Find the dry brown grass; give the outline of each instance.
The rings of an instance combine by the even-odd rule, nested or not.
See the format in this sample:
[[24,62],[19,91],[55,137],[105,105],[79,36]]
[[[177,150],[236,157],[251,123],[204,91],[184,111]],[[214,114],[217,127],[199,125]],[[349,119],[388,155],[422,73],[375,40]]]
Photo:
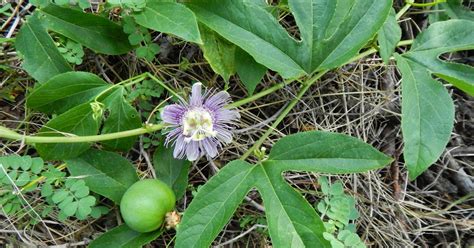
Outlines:
[[[311,89],[265,142],[263,146],[270,148],[280,138],[286,135],[307,130],[320,130],[345,133],[363,140],[395,158],[392,165],[384,169],[367,173],[342,176],[328,176],[333,180],[342,180],[347,191],[356,198],[361,217],[356,221],[359,234],[369,247],[460,247],[474,244],[473,195],[463,198],[468,192],[464,192],[458,181],[465,179],[467,184],[473,180],[474,141],[472,136],[474,99],[450,88],[457,107],[456,124],[449,146],[441,159],[416,181],[409,182],[403,163],[400,123],[400,76],[393,65],[386,66],[376,54],[329,73]],[[139,60],[132,54],[119,57],[106,57],[88,53],[84,63],[76,69],[96,73],[108,81],[116,82],[145,71],[152,72],[176,89],[190,88],[192,81],[199,81],[221,89],[225,84],[210,69],[197,47],[156,33],[154,39],[162,45],[163,51],[159,58],[160,65]],[[0,247],[7,243],[19,246],[34,244],[39,246],[54,245],[61,247],[83,246],[102,233],[121,222],[116,207],[108,216],[92,221],[80,221],[70,220],[60,223],[54,213],[39,224],[32,226],[23,225],[29,216],[7,216],[0,212]],[[291,84],[281,90],[241,107],[242,121],[233,144],[227,147],[214,161],[194,163],[189,174],[190,184],[196,187],[203,184],[229,161],[238,158],[268,129],[278,114],[295,95],[298,89],[297,85]],[[4,47],[2,62],[14,69],[0,75],[0,89],[18,85],[18,95],[13,102],[2,100],[0,104],[0,124],[32,133],[46,120],[45,116],[25,110],[22,90],[33,83],[19,67],[19,61],[12,47]],[[227,247],[264,247],[270,244],[268,236],[257,230],[257,226],[239,227],[239,221],[244,216],[264,217],[259,194],[252,191],[214,243],[216,245],[223,244]],[[287,180],[295,187],[305,192],[305,197],[312,203],[319,201],[319,196],[313,193],[318,187],[316,179],[321,175],[314,173],[287,173]],[[143,149],[142,139],[134,150],[124,155],[133,160],[142,177],[153,177],[150,165],[153,149]],[[420,27],[426,26],[425,15],[411,13],[401,20],[406,38],[414,38]],[[0,154],[23,154],[29,147],[21,143],[1,141]],[[232,78],[228,89],[235,100],[247,96],[237,78]],[[23,195],[30,205],[23,206],[34,216],[33,208],[40,203],[37,191]],[[152,243],[149,247],[163,247],[172,244],[173,232],[168,232]],[[280,77],[268,72],[257,91],[282,81]],[[192,199],[191,188],[177,206],[180,211],[186,209]],[[185,72],[178,67],[184,57],[190,61],[190,67]],[[296,30],[293,24],[285,22],[288,29]],[[17,10],[26,13],[25,5]],[[19,25],[13,27],[12,36]]]

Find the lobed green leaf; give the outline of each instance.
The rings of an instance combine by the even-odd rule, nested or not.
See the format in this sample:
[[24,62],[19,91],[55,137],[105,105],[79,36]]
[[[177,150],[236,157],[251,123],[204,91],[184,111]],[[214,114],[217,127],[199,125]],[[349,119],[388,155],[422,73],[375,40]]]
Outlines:
[[449,18],[454,19],[463,19],[467,20],[474,21],[474,12],[470,9],[464,6],[463,4],[463,0],[448,0],[444,3],[441,3],[435,7],[439,7],[442,10],[444,10],[444,12],[441,11],[432,13],[431,15],[447,15]]
[[214,239],[229,220],[245,196],[253,186],[255,179],[252,172],[254,167],[243,161],[236,160],[229,163],[215,176],[199,189],[198,193],[186,211],[178,228],[175,247],[180,248],[209,247]]
[[444,61],[438,58],[441,54],[451,52],[474,49],[474,32],[470,31],[474,29],[474,21],[462,20],[448,20],[450,21],[438,22],[433,24],[417,36],[409,52],[405,53],[403,57],[416,63],[433,74],[443,79],[469,94],[474,96],[474,67],[462,64]]
[[[271,69],[276,71],[286,78],[298,77],[305,74],[303,68],[294,60],[293,55],[298,54],[298,47],[297,43],[278,23],[273,16],[264,9],[261,5],[235,0],[224,1],[216,0],[195,0],[186,4],[196,15],[199,21],[218,33],[218,34],[240,47],[251,55],[257,62],[266,66]],[[258,22],[249,22],[245,20],[258,20]]]
[[302,40],[299,53],[307,56],[300,57],[301,64],[308,74],[316,70],[331,69],[340,66],[358,54],[359,50],[373,37],[382,26],[387,18],[392,4],[392,0],[288,0],[290,8],[294,16],[301,33]]
[[474,22],[466,20],[451,20],[433,23],[416,38],[409,52],[396,57],[398,67],[402,75],[402,130],[404,138],[404,159],[409,171],[409,176],[412,181],[439,158],[449,140],[454,120],[454,105],[448,92],[443,85],[432,78],[432,74],[450,83],[469,94],[474,96],[474,67],[462,64],[444,61],[439,58],[443,53],[474,49],[474,33],[470,31],[474,29]]
[[[298,77],[315,71],[334,68],[343,64],[358,53],[361,48],[368,42],[383,24],[388,15],[392,2],[388,0],[366,0],[362,1],[332,0],[289,0],[290,11],[294,16],[301,34],[301,41],[294,40],[265,7],[264,3],[235,0],[224,1],[216,0],[194,0],[186,4],[195,12],[199,21],[218,33],[226,39],[243,49],[253,57],[255,61],[279,73],[286,78]],[[259,20],[250,22],[246,20]]]
[[[322,132],[306,132],[285,137],[276,143],[271,152],[268,159],[261,164],[253,166],[243,161],[236,160],[231,162],[199,189],[197,194],[187,209],[177,232],[176,247],[209,247],[214,239],[229,220],[236,209],[249,190],[256,187],[261,194],[264,202],[273,247],[330,247],[328,242],[324,239],[323,234],[326,230],[320,218],[309,204],[297,191],[289,186],[283,178],[282,173],[289,170],[301,170],[318,172],[339,173],[361,172],[381,167],[389,163],[391,159],[364,142],[346,135]],[[332,193],[339,193],[340,189],[335,186]]]
[[454,104],[448,92],[444,86],[432,78],[427,70],[418,64],[401,56],[396,56],[398,67],[402,74],[402,128],[404,144],[404,159],[409,172],[409,177],[412,181],[437,160],[443,151],[449,140],[453,126],[454,116]]

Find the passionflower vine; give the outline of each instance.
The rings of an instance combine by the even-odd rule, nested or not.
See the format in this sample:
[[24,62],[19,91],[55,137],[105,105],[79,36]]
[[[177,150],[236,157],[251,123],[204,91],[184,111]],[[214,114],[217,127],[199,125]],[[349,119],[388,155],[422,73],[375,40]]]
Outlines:
[[165,143],[166,147],[173,141],[174,149],[173,157],[181,159],[185,157],[189,160],[193,161],[205,156],[212,158],[216,157],[223,144],[229,144],[232,140],[232,130],[235,123],[240,117],[238,110],[226,107],[231,101],[230,95],[224,91],[217,92],[213,91],[205,91],[203,95],[201,89],[202,83],[195,83],[192,87],[192,91],[188,102],[182,101],[178,104],[167,105],[161,113],[161,118],[169,127]]

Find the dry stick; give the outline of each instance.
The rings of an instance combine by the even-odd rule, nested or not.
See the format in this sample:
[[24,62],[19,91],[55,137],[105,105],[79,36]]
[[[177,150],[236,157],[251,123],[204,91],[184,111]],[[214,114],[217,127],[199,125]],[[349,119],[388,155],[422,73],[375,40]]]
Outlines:
[[267,228],[267,226],[259,224],[256,224],[244,232],[233,238],[232,239],[218,245],[215,247],[223,247],[227,245],[229,245],[235,242],[246,235],[253,231],[255,229],[260,227],[261,228]]
[[287,106],[287,104],[286,103],[283,107],[278,110],[275,114],[268,118],[254,125],[244,128],[235,130],[234,133],[248,133],[248,132],[261,127],[264,126],[266,126],[277,118],[280,114]]
[[[53,235],[52,234],[50,229],[46,224],[41,217],[26,199],[19,188],[8,174],[8,173],[2,164],[0,164],[0,168],[6,176],[8,180],[9,180],[15,191],[22,199],[31,210],[39,219],[40,221],[46,229],[46,230],[48,234],[51,238],[53,242],[57,245],[57,243]],[[3,206],[2,208],[2,212],[4,212],[3,210]]]
[[[11,21],[14,17],[15,15],[19,10],[19,9],[22,5],[24,1],[25,0],[23,0],[19,1],[19,2],[15,8],[13,12],[5,22],[0,28],[0,31],[3,31],[6,27]],[[19,16],[18,17],[19,19]]]
[[145,150],[143,143],[143,136],[140,136],[139,145],[140,150],[139,153],[143,156],[148,167],[151,172],[152,175],[156,180],[157,176],[155,170],[155,169],[148,154]]

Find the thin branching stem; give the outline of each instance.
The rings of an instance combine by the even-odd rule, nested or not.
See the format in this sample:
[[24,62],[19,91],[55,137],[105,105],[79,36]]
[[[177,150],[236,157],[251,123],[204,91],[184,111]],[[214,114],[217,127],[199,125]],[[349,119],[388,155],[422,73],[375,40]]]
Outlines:
[[396,15],[396,20],[398,20],[408,11],[410,7],[414,6],[415,7],[427,7],[434,6],[441,3],[445,3],[447,1],[445,0],[436,0],[432,2],[428,3],[415,3],[415,1],[413,0],[405,0],[405,4]]
[[240,100],[227,105],[228,108],[232,108],[241,106],[254,101],[260,98],[270,94],[278,90],[283,88],[285,86],[295,81],[284,81],[284,82],[276,84],[264,90],[246,98]]
[[445,3],[447,1],[445,0],[437,0],[432,2],[426,3],[416,3],[412,0],[406,0],[406,3],[412,5],[410,6],[421,7],[427,7],[434,6],[441,3]]
[[[268,95],[296,81],[297,80],[291,80],[289,81],[285,81],[274,85],[262,91],[251,96],[232,103],[227,106],[229,108],[239,107],[248,103],[256,100],[260,98]],[[349,63],[356,61],[365,57],[378,51],[376,48],[371,48],[355,56],[349,60],[346,64]],[[413,40],[403,40],[403,41],[398,42],[397,47],[410,45],[413,43]]]
[[315,83],[324,75],[328,72],[328,70],[324,70],[319,72],[305,82],[301,85],[301,89],[296,96],[281,113],[275,121],[271,126],[259,139],[251,148],[247,150],[245,154],[241,158],[241,160],[244,160],[252,154],[255,150],[259,149],[265,140],[277,127],[300,100],[301,98],[311,86]]
[[[310,87],[312,85],[320,79],[324,74],[328,72],[328,70],[323,70],[325,71],[321,71],[312,77],[301,86],[301,90],[297,95],[283,111],[271,126],[259,139],[251,148],[247,150],[241,158],[241,160],[244,160],[252,154],[255,150],[259,149],[265,140],[277,127],[286,116],[298,102]],[[355,56],[349,60],[346,64],[356,61],[364,57],[377,52],[377,48],[371,48]],[[397,46],[402,46],[411,45],[413,42],[413,40],[406,40],[398,42]],[[280,86],[280,84],[277,85]]]
[[399,20],[409,9],[412,5],[410,4],[414,2],[414,0],[407,0],[409,1],[405,1],[405,4],[396,15],[396,20]]

